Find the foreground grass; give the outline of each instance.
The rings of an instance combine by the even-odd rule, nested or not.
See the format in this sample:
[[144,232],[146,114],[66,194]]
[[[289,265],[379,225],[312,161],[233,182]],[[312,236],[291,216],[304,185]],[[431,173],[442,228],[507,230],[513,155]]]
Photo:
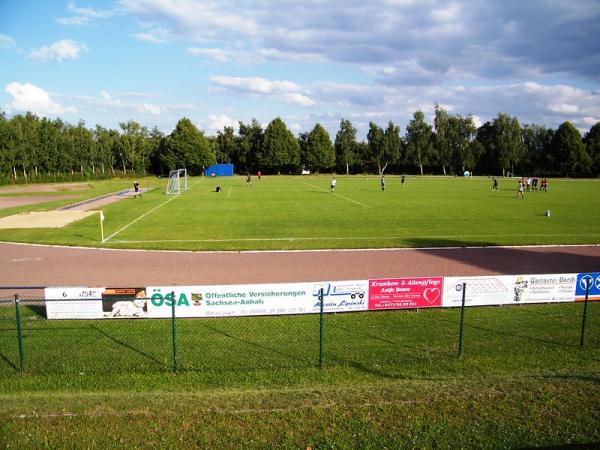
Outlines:
[[140,447],[178,448],[195,447],[240,448],[427,448],[432,447],[509,448],[600,444],[600,302],[590,304],[585,347],[578,347],[582,304],[471,308],[466,311],[465,352],[462,358],[457,357],[459,311],[447,309],[326,315],[324,367],[318,370],[318,316],[312,315],[296,317],[178,320],[179,373],[171,374],[169,321],[45,321],[34,310],[24,310],[26,373],[20,376],[15,368],[16,348],[10,314],[5,312],[0,334],[0,445],[7,448],[107,448]]
[[[366,176],[339,177],[335,194],[329,193],[329,177],[274,177],[255,180],[249,188],[242,176],[213,179],[192,178],[189,183],[190,189],[180,196],[165,196],[163,180],[152,179],[142,180],[142,187],[158,187],[139,201],[124,200],[104,207],[106,243],[100,244],[98,217],[90,217],[62,229],[0,230],[0,240],[105,247],[202,250],[413,247],[442,246],[548,244],[587,244],[600,242],[598,199],[600,195],[600,182],[587,180],[550,180],[549,192],[526,193],[525,200],[515,198],[516,180],[500,180],[501,192],[493,192],[488,178],[410,178],[402,189],[398,177],[387,177],[386,191],[381,193],[378,177]],[[545,210],[551,210],[551,217],[544,217]],[[220,193],[214,192],[217,185],[223,189]],[[99,190],[111,185],[105,182]]]
[[427,448],[437,447],[502,448],[558,446],[573,444],[598,444],[600,440],[598,421],[598,380],[543,377],[528,379],[388,380],[384,383],[358,379],[354,376],[350,386],[341,386],[323,382],[309,388],[254,390],[152,392],[141,395],[126,391],[87,395],[21,395],[18,399],[2,397],[0,443],[6,448],[121,448],[125,447],[192,448]]

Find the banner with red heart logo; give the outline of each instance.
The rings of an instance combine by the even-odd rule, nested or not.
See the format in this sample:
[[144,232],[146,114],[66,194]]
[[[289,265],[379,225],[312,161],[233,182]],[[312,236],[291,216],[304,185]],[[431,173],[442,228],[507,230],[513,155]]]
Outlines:
[[369,310],[378,309],[398,309],[432,307],[439,307],[442,305],[443,277],[414,277],[410,278],[380,279],[369,280],[369,301],[368,306]]

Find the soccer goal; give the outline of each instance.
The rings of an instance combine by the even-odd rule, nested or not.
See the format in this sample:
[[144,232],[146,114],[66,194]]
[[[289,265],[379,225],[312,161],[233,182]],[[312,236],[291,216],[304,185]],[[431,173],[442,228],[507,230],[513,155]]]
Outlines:
[[188,188],[188,183],[187,170],[185,169],[170,170],[166,191],[166,194],[179,194]]

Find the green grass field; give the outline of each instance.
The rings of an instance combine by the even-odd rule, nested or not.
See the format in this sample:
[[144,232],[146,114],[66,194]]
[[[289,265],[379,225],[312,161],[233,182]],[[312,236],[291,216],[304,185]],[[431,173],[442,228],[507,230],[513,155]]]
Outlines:
[[[338,182],[335,194],[329,193],[329,177],[272,177],[254,178],[251,187],[247,187],[244,176],[212,179],[190,178],[188,191],[178,196],[164,195],[165,180],[142,179],[142,187],[156,188],[139,200],[127,199],[105,206],[105,243],[100,243],[99,218],[94,216],[61,229],[0,230],[0,240],[7,241],[132,248],[205,250],[362,248],[546,244],[587,244],[600,242],[600,181],[580,180],[550,180],[548,192],[526,193],[526,199],[516,199],[516,179],[500,180],[500,192],[492,192],[489,178],[409,178],[402,189],[398,177],[387,176],[386,192],[381,192],[378,176],[337,177]],[[92,183],[93,188],[76,193],[83,199],[130,187],[130,181]],[[41,209],[40,205],[0,210],[0,216]],[[65,200],[43,205],[43,209],[51,209],[74,201]],[[544,217],[545,210],[551,210],[551,217]],[[219,194],[214,191],[217,185],[223,189]]]
[[0,308],[0,445],[4,448],[309,448],[491,448],[562,447],[575,444],[597,445],[600,441],[600,302],[590,304],[585,346],[579,347],[582,304],[566,304],[471,308],[467,309],[463,357],[457,357],[460,310],[452,309],[335,314],[325,315],[324,368],[318,369],[318,315],[279,317],[214,319],[183,319],[178,321],[178,374],[172,374],[170,321],[166,320],[46,321],[36,307],[24,308],[23,330],[26,374],[17,374],[18,361],[12,308]]

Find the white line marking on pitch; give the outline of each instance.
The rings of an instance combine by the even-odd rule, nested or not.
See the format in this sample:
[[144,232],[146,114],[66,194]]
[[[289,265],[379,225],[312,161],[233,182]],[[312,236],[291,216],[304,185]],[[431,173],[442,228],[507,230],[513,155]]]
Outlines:
[[[346,197],[334,192],[334,193],[331,194],[334,195],[343,199],[359,205],[368,208],[370,207],[367,205],[354,200]],[[304,184],[311,187],[319,190],[326,193],[329,192],[319,187],[306,182],[304,182]]]
[[[132,225],[146,216],[167,203],[179,197],[181,194],[176,195],[157,206],[148,211],[132,221],[127,224],[103,240],[102,243],[106,242]],[[191,189],[200,183],[200,181],[189,188]]]

